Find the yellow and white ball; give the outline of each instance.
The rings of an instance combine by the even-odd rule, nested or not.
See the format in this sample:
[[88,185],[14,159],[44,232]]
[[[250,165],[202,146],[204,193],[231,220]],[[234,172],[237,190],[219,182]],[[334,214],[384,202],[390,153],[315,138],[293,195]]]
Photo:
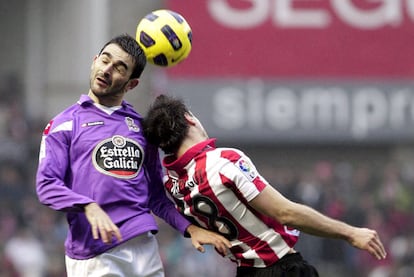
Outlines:
[[188,57],[192,47],[192,31],[190,26],[182,15],[170,10],[163,9],[154,11],[148,14],[138,23],[136,31],[136,39],[146,55],[148,62],[158,66],[169,67],[176,65]]

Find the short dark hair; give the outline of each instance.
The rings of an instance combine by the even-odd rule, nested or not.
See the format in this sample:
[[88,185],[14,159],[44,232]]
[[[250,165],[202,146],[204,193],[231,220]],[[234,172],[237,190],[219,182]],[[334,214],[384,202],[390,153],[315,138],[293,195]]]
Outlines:
[[182,99],[175,98],[171,96],[163,95],[159,95],[149,108],[143,122],[144,134],[149,142],[161,148],[165,154],[175,154],[178,150],[183,140],[187,134],[189,127],[188,123],[185,117],[185,114],[190,114],[189,110],[184,103]]
[[144,52],[135,39],[131,36],[127,34],[123,34],[115,37],[108,41],[102,48],[99,53],[99,56],[103,52],[104,48],[110,44],[116,44],[122,48],[126,52],[131,56],[134,62],[134,66],[133,71],[130,78],[139,78],[141,75],[146,65],[146,57]]

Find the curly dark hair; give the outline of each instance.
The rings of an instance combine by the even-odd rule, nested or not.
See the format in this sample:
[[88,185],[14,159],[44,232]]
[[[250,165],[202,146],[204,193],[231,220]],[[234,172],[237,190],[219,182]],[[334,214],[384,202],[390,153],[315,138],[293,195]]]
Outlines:
[[134,62],[134,68],[130,78],[139,78],[145,68],[147,59],[144,52],[135,39],[131,36],[127,34],[123,34],[115,37],[108,41],[102,48],[99,53],[99,56],[107,45],[111,44],[115,44],[119,46],[126,52],[131,56]]
[[165,154],[172,154],[176,153],[187,133],[189,128],[188,122],[185,117],[185,114],[189,114],[190,112],[184,103],[182,99],[180,99],[165,95],[159,95],[149,108],[146,116],[143,121],[144,134],[149,142],[161,148]]

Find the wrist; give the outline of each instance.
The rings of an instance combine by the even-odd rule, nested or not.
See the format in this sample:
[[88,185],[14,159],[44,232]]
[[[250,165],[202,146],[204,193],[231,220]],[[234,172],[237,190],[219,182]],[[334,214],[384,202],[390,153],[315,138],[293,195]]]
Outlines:
[[84,212],[88,211],[87,210],[92,208],[96,205],[98,205],[94,202],[89,202],[91,203],[88,203],[81,205],[81,207],[83,211]]
[[197,231],[198,227],[193,224],[189,224],[185,230],[185,237],[192,237],[192,235],[195,234],[193,233]]

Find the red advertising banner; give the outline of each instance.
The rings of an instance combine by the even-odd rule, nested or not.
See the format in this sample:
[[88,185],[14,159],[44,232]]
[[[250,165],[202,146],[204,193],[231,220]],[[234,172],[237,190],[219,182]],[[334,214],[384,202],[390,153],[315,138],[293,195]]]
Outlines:
[[168,70],[169,75],[177,77],[202,77],[229,78],[233,77],[292,78],[310,79],[319,78],[367,78],[410,79],[414,77],[414,0],[187,0],[169,0],[166,7],[183,15],[192,27],[193,35],[193,47],[189,57],[179,65]]

